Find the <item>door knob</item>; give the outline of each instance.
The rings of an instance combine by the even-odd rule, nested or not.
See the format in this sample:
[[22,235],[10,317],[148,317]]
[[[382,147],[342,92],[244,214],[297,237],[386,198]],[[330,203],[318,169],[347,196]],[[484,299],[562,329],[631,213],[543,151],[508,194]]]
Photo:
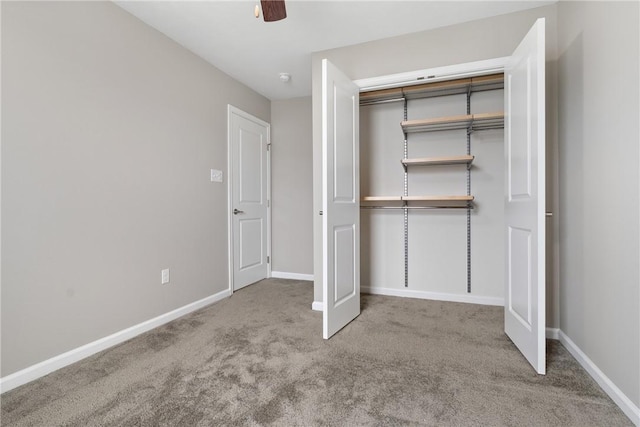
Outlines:
[[234,207],[233,214],[235,215],[240,214],[245,212],[243,211],[239,210],[235,208]]

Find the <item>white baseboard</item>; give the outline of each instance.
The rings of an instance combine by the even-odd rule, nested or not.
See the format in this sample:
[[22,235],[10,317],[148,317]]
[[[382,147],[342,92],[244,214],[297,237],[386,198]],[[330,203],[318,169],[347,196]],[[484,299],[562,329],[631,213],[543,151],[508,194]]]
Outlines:
[[610,380],[580,348],[560,329],[558,335],[560,341],[564,346],[580,364],[620,408],[625,414],[636,426],[640,426],[640,409]]
[[402,289],[375,287],[369,287],[361,286],[361,292],[378,295],[394,296],[433,300],[455,302],[479,304],[497,306],[504,306],[504,299],[496,297],[487,297],[471,295],[450,294],[434,292]]
[[289,279],[309,281],[313,281],[314,277],[313,274],[291,273],[289,272],[271,271],[271,278]]
[[553,328],[547,327],[546,330],[546,338],[548,339],[559,340],[559,334],[560,330],[557,328]]
[[0,378],[0,394],[42,377],[52,372],[74,363],[101,351],[118,344],[194,311],[223,299],[231,295],[230,290],[226,290],[202,299],[115,333],[64,353],[4,377]]
[[317,311],[323,311],[323,306],[324,308],[323,302],[319,301],[314,301],[312,304],[312,310]]

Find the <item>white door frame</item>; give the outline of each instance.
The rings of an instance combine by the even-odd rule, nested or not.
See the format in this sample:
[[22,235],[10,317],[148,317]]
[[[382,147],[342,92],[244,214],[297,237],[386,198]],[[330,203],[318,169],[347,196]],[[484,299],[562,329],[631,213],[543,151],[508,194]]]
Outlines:
[[229,262],[228,266],[229,282],[228,288],[231,295],[234,291],[234,254],[233,237],[234,237],[232,208],[233,208],[233,172],[231,118],[233,113],[249,120],[260,124],[266,127],[268,136],[267,145],[268,146],[267,155],[267,254],[269,261],[267,264],[267,278],[270,278],[272,273],[271,262],[271,176],[271,158],[270,143],[271,145],[270,132],[271,128],[270,123],[264,121],[228,103],[227,110],[227,196],[228,244],[228,256]]
[[434,68],[374,77],[354,80],[354,83],[359,87],[361,92],[375,90],[407,86],[468,77],[505,72],[504,71],[510,57],[503,57]]

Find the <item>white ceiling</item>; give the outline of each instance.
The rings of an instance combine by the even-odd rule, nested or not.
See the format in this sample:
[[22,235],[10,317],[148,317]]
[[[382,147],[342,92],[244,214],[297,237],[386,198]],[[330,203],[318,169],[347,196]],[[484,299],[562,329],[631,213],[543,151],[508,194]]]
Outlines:
[[[114,1],[121,7],[223,71],[271,100],[294,98],[311,95],[311,53],[328,49],[356,44],[542,6],[555,1],[370,1],[364,0],[334,1],[286,0],[287,19],[268,23],[254,17],[254,7],[260,0],[210,1],[182,1]],[[282,72],[291,73],[291,80],[287,83],[280,83],[278,75]]]

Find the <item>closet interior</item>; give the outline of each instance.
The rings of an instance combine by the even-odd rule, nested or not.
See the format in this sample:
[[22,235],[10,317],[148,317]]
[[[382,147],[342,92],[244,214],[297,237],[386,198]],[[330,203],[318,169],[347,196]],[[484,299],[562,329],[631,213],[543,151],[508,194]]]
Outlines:
[[[448,294],[475,294],[488,297],[502,297],[503,238],[502,234],[504,177],[503,129],[504,125],[503,74],[489,75],[417,84],[408,86],[360,93],[361,246],[363,287],[404,289],[414,291]],[[473,279],[477,270],[478,280]]]

